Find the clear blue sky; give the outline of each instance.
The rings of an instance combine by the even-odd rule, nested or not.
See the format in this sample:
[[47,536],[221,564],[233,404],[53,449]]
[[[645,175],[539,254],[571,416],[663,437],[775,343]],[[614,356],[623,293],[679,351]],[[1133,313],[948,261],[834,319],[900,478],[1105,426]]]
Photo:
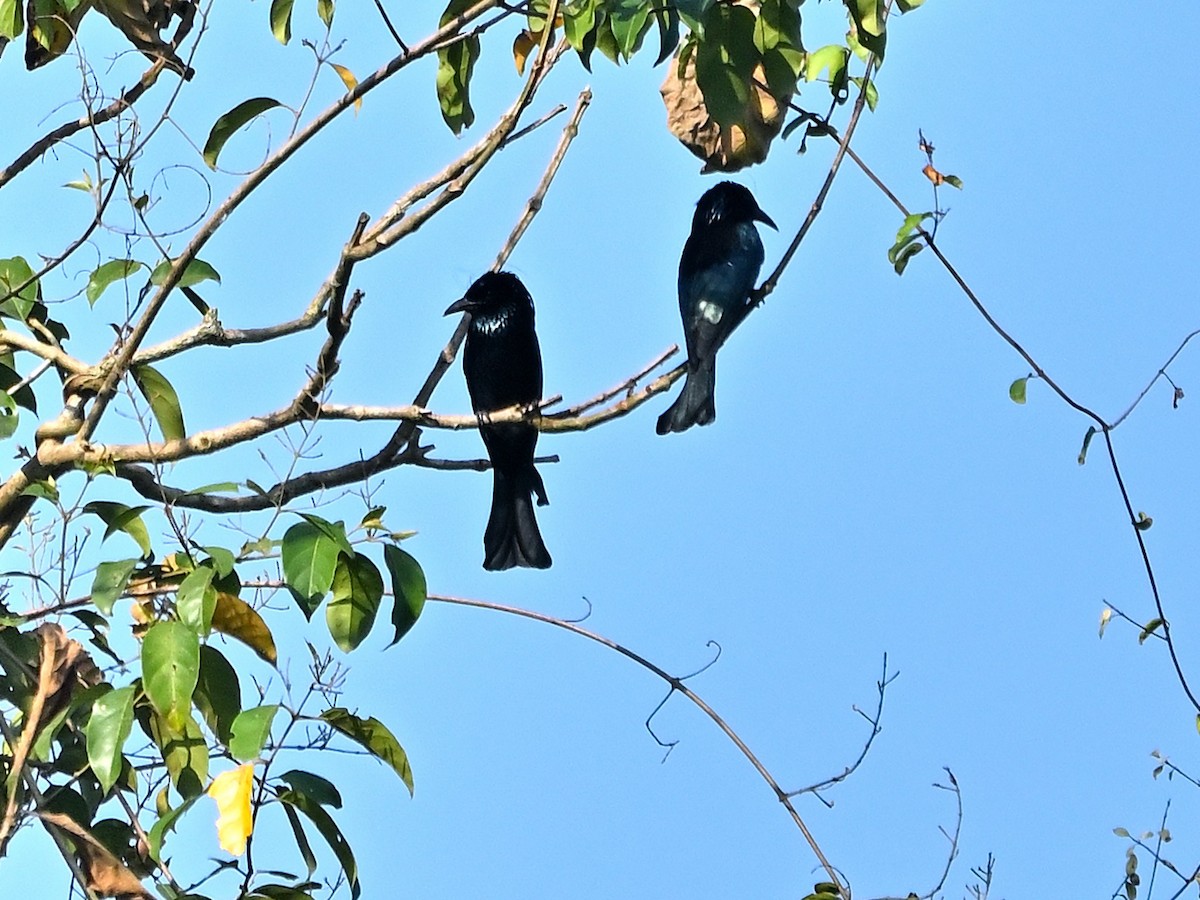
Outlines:
[[[897,279],[884,256],[902,216],[849,164],[777,291],[722,351],[715,426],[660,439],[652,426],[666,399],[591,433],[544,437],[540,448],[562,458],[542,471],[553,504],[538,512],[554,568],[493,574],[479,568],[490,475],[399,470],[374,485],[392,526],[420,531],[406,546],[424,563],[431,591],[510,603],[572,618],[593,604],[587,624],[680,675],[701,667],[719,641],[721,661],[689,684],[728,720],[786,788],[836,774],[860,751],[867,727],[851,707],[873,708],[883,653],[900,676],[888,691],[882,733],[859,772],[829,795],[831,810],[809,797],[798,806],[822,847],[862,898],[928,891],[944,866],[954,798],[932,786],[950,766],[961,785],[966,819],[945,896],[957,898],[990,852],[998,859],[993,897],[1106,897],[1121,884],[1124,845],[1112,828],[1155,829],[1170,798],[1173,862],[1188,869],[1200,824],[1195,789],[1150,777],[1156,747],[1188,771],[1200,771],[1195,724],[1161,645],[1117,624],[1096,638],[1105,598],[1144,622],[1154,615],[1139,554],[1098,441],[1086,467],[1075,462],[1088,422],[1032,381],[1025,407],[1008,400],[1008,384],[1029,369],[983,322],[928,252]],[[755,771],[696,709],[677,696],[655,719],[660,735],[681,741],[667,761],[642,725],[666,686],[615,654],[544,625],[435,603],[404,642],[384,652],[384,630],[350,657],[344,704],[387,722],[408,750],[416,779],[415,800],[381,767],[343,756],[295,761],[337,780],[347,803],[338,818],[357,852],[367,897],[800,897],[822,876],[800,835]],[[1042,3],[930,3],[893,23],[877,112],[864,116],[854,146],[914,210],[931,205],[916,129],[936,143],[938,166],[963,178],[938,242],[995,315],[1069,392],[1110,418],[1123,411],[1188,332],[1196,328],[1195,95],[1163,41],[1200,28],[1200,11],[1177,6],[1167,17],[1121,5],[1089,16]],[[535,102],[541,111],[591,85],[596,97],[544,209],[509,262],[535,295],[548,391],[577,402],[628,376],[681,336],[673,285],[694,202],[712,181],[666,131],[650,58],[619,70],[597,56],[592,76],[566,59]],[[359,211],[377,215],[412,182],[441,168],[496,118],[519,86],[506,46],[512,32],[492,35],[476,75],[478,126],[458,141],[439,123],[430,63],[372,93],[248,202],[203,254],[224,276],[205,296],[229,326],[261,325],[297,315],[328,272]],[[461,202],[409,241],[354,272],[367,298],[344,349],[336,402],[408,403],[452,328],[440,313],[492,260],[537,180],[559,133],[553,125],[505,150]],[[1200,674],[1197,615],[1197,357],[1186,352],[1170,372],[1189,395],[1172,411],[1169,386],[1159,385],[1113,436],[1135,505],[1155,519],[1146,537],[1186,666]],[[320,34],[311,9],[299,9],[292,47],[274,44],[263,4],[219,4],[176,115],[183,133],[200,144],[215,117],[248,96],[299,97],[311,57],[297,42]],[[297,389],[321,339],[309,334],[270,350],[212,350],[167,366],[193,430],[282,405]],[[38,166],[0,194],[0,256],[52,253],[88,216],[84,195],[55,190],[83,165],[68,152]],[[777,145],[767,163],[738,175],[782,229],[764,235],[770,267],[807,213],[834,146],[814,141],[804,157]],[[65,114],[42,115],[77,89],[69,61],[27,75],[15,46],[0,61],[5,81],[3,163]],[[36,835],[25,833],[0,869],[0,894],[62,897],[67,879]],[[363,76],[393,52],[370,3],[342,4],[335,23],[339,62]],[[176,483],[272,477],[253,453],[175,468]],[[329,638],[281,599],[272,622],[301,679],[305,638],[324,647]],[[317,451],[329,462],[378,447],[387,426],[329,426]],[[171,170],[162,222],[183,225],[204,209],[199,175]],[[72,310],[80,348],[103,347],[122,312],[116,289],[91,312]],[[844,28],[837,4],[805,5],[809,47],[836,40]],[[186,830],[189,853],[218,853],[207,810],[196,809]],[[479,456],[478,434],[428,433],[442,456]],[[265,128],[231,143],[226,162],[248,168],[262,156]],[[406,40],[429,33],[434,13],[392,2]],[[434,396],[439,412],[469,408],[458,368]],[[113,47],[101,21],[83,35],[101,72]],[[125,57],[103,78],[110,88],[136,77],[141,60]],[[164,339],[195,318],[180,302],[154,333]],[[338,96],[341,84],[327,71],[316,86],[317,108]],[[98,258],[91,250],[67,270],[77,290]],[[172,133],[147,173],[187,145]],[[362,506],[351,498],[325,512],[357,521]],[[111,234],[96,242],[102,257],[123,253]],[[813,85],[800,100],[822,108],[825,88]],[[211,178],[219,199],[237,180]],[[241,539],[213,524],[212,541]]]

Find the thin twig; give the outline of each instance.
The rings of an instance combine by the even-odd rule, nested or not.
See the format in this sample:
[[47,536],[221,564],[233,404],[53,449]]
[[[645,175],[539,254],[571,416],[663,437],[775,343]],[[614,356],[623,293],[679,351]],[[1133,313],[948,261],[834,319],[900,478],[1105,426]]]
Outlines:
[[443,595],[431,595],[427,600],[495,611],[530,619],[560,628],[598,643],[624,656],[660,678],[704,712],[733,743],[770,787],[781,804],[785,807],[832,883],[837,885],[843,897],[850,897],[837,872],[828,860],[788,796],[774,777],[727,722],[700,697],[683,683],[682,679],[667,672],[648,659],[615,641],[570,622],[526,609],[486,601]]

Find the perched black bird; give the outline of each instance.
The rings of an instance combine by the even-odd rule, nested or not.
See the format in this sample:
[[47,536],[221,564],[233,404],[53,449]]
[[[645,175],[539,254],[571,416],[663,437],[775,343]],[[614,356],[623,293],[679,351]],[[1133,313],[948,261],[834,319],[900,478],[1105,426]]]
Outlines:
[[715,420],[715,360],[717,351],[748,311],[749,298],[765,256],[754,221],[760,221],[776,229],[775,223],[759,207],[750,190],[736,183],[724,180],[707,191],[698,201],[690,233],[681,255],[678,277],[678,293],[688,355],[688,367],[683,388],[676,401],[658,418],[656,433],[682,432],[694,424],[706,425]]
[[[463,355],[465,376],[474,412],[481,415],[515,405],[540,401],[543,382],[541,357],[535,329],[534,304],[528,291],[516,276],[507,272],[488,272],[473,283],[464,296],[446,309],[446,314],[465,312],[472,314]],[[549,503],[541,477],[532,463],[539,432],[528,424],[481,424],[480,431],[493,466],[494,483],[491,510],[484,536],[484,569],[502,570],[517,566],[547,569],[552,562],[539,531],[530,496],[536,494],[539,506]]]

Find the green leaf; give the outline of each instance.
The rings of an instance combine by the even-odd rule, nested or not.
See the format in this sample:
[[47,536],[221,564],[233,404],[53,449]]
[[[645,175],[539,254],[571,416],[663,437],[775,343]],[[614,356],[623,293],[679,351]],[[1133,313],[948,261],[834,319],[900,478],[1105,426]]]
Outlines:
[[340,794],[334,784],[323,777],[302,770],[291,770],[278,777],[283,781],[287,783],[294,791],[303,794],[322,805],[341,808],[343,802]]
[[805,61],[805,79],[809,82],[817,80],[823,71],[828,70],[828,80],[832,83],[838,80],[839,76],[845,68],[849,58],[849,49],[841,45],[834,44],[825,46],[808,54]]
[[307,816],[327,842],[338,860],[349,884],[352,900],[357,900],[361,893],[361,886],[358,879],[357,865],[350,846],[332,818],[321,806],[306,796],[294,791],[286,790],[279,793],[279,798],[282,802],[295,808]]
[[[871,112],[875,111],[878,101],[878,91],[873,81],[866,82],[865,93],[865,100],[868,108]],[[853,77],[848,80],[861,89],[863,89],[863,79],[860,77]],[[948,181],[951,176],[944,179]],[[961,187],[961,180],[959,185]]]
[[294,0],[272,0],[270,11],[270,23],[272,33],[279,43],[286,45],[291,39],[291,23]]
[[655,20],[659,29],[659,52],[653,65],[658,66],[670,57],[678,46],[680,41],[680,12],[674,4],[659,6],[652,4]]
[[1113,829],[1113,833],[1118,837],[1127,838],[1130,836],[1128,830],[1122,827],[1117,827]]
[[240,684],[236,670],[224,655],[212,645],[201,645],[198,681],[193,694],[193,702],[208,728],[222,744],[228,746],[234,721],[241,710]]
[[91,600],[104,615],[111,614],[114,603],[122,594],[134,569],[139,562],[135,559],[101,562],[97,567],[91,590]]
[[1088,430],[1083,441],[1082,447],[1077,459],[1078,465],[1084,465],[1090,444],[1098,430],[1092,425]]
[[1026,403],[1027,385],[1029,376],[1025,376],[1017,379],[1012,382],[1009,389],[1009,397],[1015,403],[1022,405]]
[[19,412],[15,399],[6,391],[0,390],[0,441],[9,438],[15,433],[19,422]]
[[336,543],[339,549],[344,553],[351,554],[355,552],[347,534],[344,523],[340,520],[336,522],[332,522],[310,513],[299,513],[301,518],[319,530],[330,540]]
[[0,315],[25,321],[37,302],[39,291],[39,281],[34,277],[34,272],[25,259],[21,257],[0,259],[0,297],[5,297],[10,294],[17,288],[24,284],[16,294],[0,302]]
[[149,855],[157,862],[162,862],[161,854],[163,841],[168,833],[173,831],[180,817],[191,808],[201,795],[195,795],[188,799],[176,809],[169,810],[156,821],[147,834],[147,839]]
[[22,3],[18,0],[0,0],[0,38],[14,39],[22,33],[23,27]]
[[284,535],[281,551],[284,580],[306,617],[310,619],[332,586],[338,555],[342,550],[338,542],[332,539],[320,528],[305,520],[290,527]]
[[945,175],[943,177],[945,183],[949,184],[957,189],[962,190],[963,188],[963,182],[961,178],[955,175]]
[[[470,81],[475,63],[480,54],[480,41],[478,36],[471,36],[438,50],[438,66],[436,78],[436,92],[443,119],[456,136],[473,124],[475,116],[470,103]],[[443,25],[472,5],[474,0],[451,0],[442,18]]]
[[196,632],[180,622],[162,621],[152,625],[144,637],[141,656],[144,690],[153,708],[164,717],[173,731],[180,732],[190,718],[188,712],[199,674],[199,640]]
[[200,795],[208,781],[209,759],[207,743],[198,725],[190,714],[185,714],[178,728],[170,724],[162,716],[152,715],[150,721],[152,738],[160,750],[171,781],[182,798],[189,798]]
[[394,600],[392,620],[395,631],[391,644],[395,644],[409,632],[421,614],[427,595],[427,582],[421,567],[415,558],[399,547],[392,544],[384,544],[385,563],[391,577]]
[[727,127],[745,122],[750,98],[750,81],[760,55],[753,41],[757,18],[747,7],[722,4],[716,4],[708,11],[704,19],[704,37],[696,51],[696,78],[710,115],[720,126]]
[[123,259],[114,259],[102,264],[91,273],[84,294],[92,307],[106,289],[113,284],[126,279],[135,272],[146,267],[143,263],[135,260]]
[[206,636],[211,632],[213,616],[217,601],[217,592],[212,583],[215,573],[214,569],[207,565],[201,565],[188,574],[179,586],[177,594],[177,611],[181,622],[200,636]]
[[145,556],[151,556],[152,550],[149,535],[145,525],[141,518],[141,513],[150,507],[146,506],[129,507],[122,503],[110,501],[91,501],[83,507],[83,513],[97,515],[107,526],[103,539],[118,531],[122,531],[134,539]]
[[[221,284],[221,277],[212,265],[202,260],[193,259],[187,266],[176,285],[180,287],[191,287],[206,281],[214,281]],[[160,262],[151,273],[151,283],[156,286],[162,286],[177,260],[173,259],[167,259]]]
[[1144,644],[1147,638],[1151,637],[1160,627],[1164,625],[1164,620],[1161,618],[1154,618],[1145,625],[1139,636],[1138,640],[1139,644]]
[[241,485],[235,482],[218,482],[191,489],[185,492],[188,495],[201,495],[213,493],[231,493],[235,494],[240,493]]
[[1153,519],[1145,514],[1144,512],[1139,511],[1134,525],[1137,530],[1142,531],[1148,530],[1152,527]]
[[846,0],[857,43],[866,51],[875,55],[877,61],[881,66],[885,54],[886,38],[882,0]]
[[[10,393],[17,406],[27,409],[36,414],[37,410],[36,396],[29,384],[20,384],[24,380],[11,366],[0,362],[0,389]],[[10,355],[7,361],[12,362]]]
[[186,436],[186,432],[181,408],[178,397],[172,385],[162,374],[148,365],[132,367],[131,373],[138,388],[145,398],[165,440],[181,440]]
[[579,2],[566,4],[562,11],[564,23],[564,35],[571,47],[578,53],[583,53],[587,36],[592,32],[595,26],[598,12],[599,0],[583,0]]
[[334,0],[317,0],[317,11],[319,16],[327,29],[331,28],[335,10],[335,5]]
[[332,584],[332,598],[326,609],[327,626],[335,642],[345,652],[353,651],[366,637],[372,628],[382,599],[383,587],[382,577],[378,569],[368,557],[356,553],[352,555],[339,553]]
[[392,768],[399,776],[412,794],[414,789],[412,772],[405,752],[393,734],[380,722],[374,718],[363,719],[340,707],[336,707],[327,710],[319,717],[335,729],[358,743]]
[[901,13],[907,13],[921,6],[926,0],[897,0],[897,7]]
[[228,745],[231,755],[240,762],[250,762],[258,758],[269,737],[272,724],[279,707],[277,704],[269,704],[241,711],[233,722],[231,736]]
[[911,238],[907,239],[904,245],[896,255],[893,260],[893,267],[897,275],[902,275],[911,259],[924,250],[925,244],[916,242],[919,236],[914,236]]
[[636,53],[651,25],[650,17],[652,4],[639,0],[610,0],[607,6],[608,16],[619,53],[627,62]]
[[211,169],[216,170],[218,157],[229,138],[237,131],[264,112],[283,105],[278,101],[264,96],[244,101],[217,119],[211,130],[203,150],[203,157],[206,163]]
[[202,550],[207,554],[218,577],[225,578],[234,572],[236,558],[233,552],[225,548],[217,546],[202,546]]
[[107,794],[116,782],[121,770],[123,759],[122,750],[131,730],[135,695],[135,687],[131,685],[108,692],[94,701],[90,717],[85,730],[89,763],[100,784],[102,793]]
[[299,851],[307,869],[307,877],[311,878],[317,867],[317,862],[298,815],[294,807],[284,803],[282,807],[290,825]]

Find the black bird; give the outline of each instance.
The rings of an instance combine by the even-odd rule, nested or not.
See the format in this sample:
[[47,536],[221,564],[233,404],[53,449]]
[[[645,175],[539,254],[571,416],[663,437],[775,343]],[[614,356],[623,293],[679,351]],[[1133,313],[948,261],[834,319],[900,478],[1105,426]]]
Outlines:
[[736,183],[724,180],[705,192],[697,203],[690,233],[681,255],[678,277],[678,294],[688,354],[688,367],[683,388],[676,401],[658,418],[656,433],[681,432],[695,424],[706,425],[715,420],[715,360],[717,351],[748,311],[749,298],[765,256],[754,221],[777,228],[769,216],[761,210],[749,189]]
[[480,432],[492,463],[494,482],[491,510],[484,536],[485,559],[483,565],[486,570],[502,570],[517,566],[547,569],[553,564],[539,531],[531,500],[534,493],[540,506],[549,503],[545,488],[533,462],[538,433],[533,426],[518,423],[484,424],[483,414],[540,400],[543,385],[542,362],[535,329],[534,302],[518,277],[507,272],[488,272],[474,282],[463,297],[449,307],[445,314],[465,312],[471,315],[463,356],[464,371],[473,409],[481,418]]

